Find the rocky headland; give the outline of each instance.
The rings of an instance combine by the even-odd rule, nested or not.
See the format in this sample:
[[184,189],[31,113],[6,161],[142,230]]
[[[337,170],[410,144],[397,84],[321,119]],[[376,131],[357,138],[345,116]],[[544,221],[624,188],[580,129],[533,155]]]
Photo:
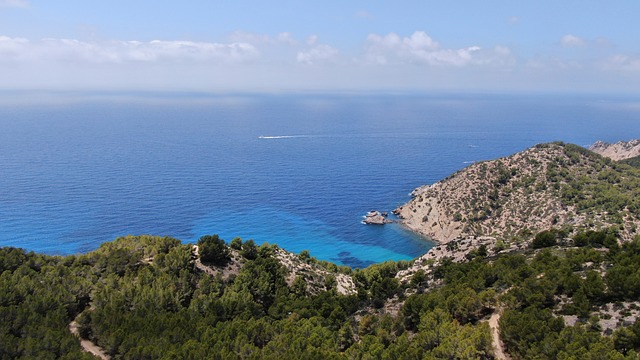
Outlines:
[[640,139],[637,139],[629,141],[620,141],[613,144],[600,141],[598,141],[589,147],[589,150],[608,158],[617,161],[628,159],[640,156]]
[[[501,159],[476,163],[434,184],[422,186],[412,191],[412,200],[393,211],[408,228],[432,239],[438,243],[426,254],[414,260],[410,266],[396,273],[396,280],[408,287],[405,296],[430,290],[412,288],[412,284],[427,284],[431,290],[447,284],[438,272],[448,263],[466,263],[479,258],[495,263],[505,256],[514,255],[532,261],[553,246],[553,253],[563,257],[578,253],[586,245],[578,243],[579,234],[613,234],[613,243],[606,246],[597,243],[592,253],[610,257],[609,250],[640,239],[640,167],[628,159],[633,159],[640,148],[640,139],[628,142],[610,145],[599,142],[592,146],[593,151],[571,144],[558,143],[540,144],[524,151]],[[562,319],[565,326],[584,324],[589,316],[594,329],[604,334],[611,334],[640,320],[640,301],[615,302],[610,299],[598,298],[578,317],[572,309],[577,303],[576,297],[557,295],[553,297],[553,316]],[[584,259],[572,269],[583,278],[588,274],[593,278],[602,278],[608,281],[609,291],[614,290],[612,263],[599,263]],[[500,338],[499,318],[502,313],[500,304],[494,304],[489,322],[494,332],[493,345],[497,354],[504,350]],[[539,234],[557,234],[551,245],[536,246],[535,242]],[[384,309],[400,309],[401,300],[389,299]],[[536,274],[536,281],[544,282],[546,273]],[[513,288],[500,289],[503,295],[509,293]]]
[[393,211],[405,226],[440,243],[445,243],[458,239],[488,236],[507,242],[529,241],[538,232],[553,228],[568,228],[572,230],[613,228],[621,241],[630,240],[639,233],[640,217],[640,180],[638,170],[630,166],[623,165],[576,145],[560,143],[549,143],[537,145],[522,152],[500,159],[475,163],[434,184],[420,187],[412,191],[412,200]]

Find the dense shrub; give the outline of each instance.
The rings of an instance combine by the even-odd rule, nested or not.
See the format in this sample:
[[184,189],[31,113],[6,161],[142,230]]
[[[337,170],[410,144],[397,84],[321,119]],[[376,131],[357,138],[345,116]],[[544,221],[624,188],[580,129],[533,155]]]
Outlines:
[[557,233],[552,230],[546,230],[537,234],[531,244],[532,249],[537,249],[554,246],[557,244]]
[[225,240],[220,239],[218,235],[205,235],[200,238],[197,243],[199,250],[200,257],[203,262],[218,265],[224,265],[229,261],[230,257],[230,253],[224,241]]

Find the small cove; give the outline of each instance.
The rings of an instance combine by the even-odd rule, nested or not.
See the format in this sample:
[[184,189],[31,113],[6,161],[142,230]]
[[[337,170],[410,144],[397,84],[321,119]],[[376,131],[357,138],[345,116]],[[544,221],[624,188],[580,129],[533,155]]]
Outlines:
[[538,143],[560,140],[585,146],[599,139],[610,142],[640,137],[640,112],[626,105],[634,99],[587,96],[571,97],[508,95],[369,95],[365,96],[311,95],[252,95],[228,97],[214,95],[189,102],[189,96],[164,96],[152,101],[132,96],[107,101],[94,99],[29,106],[0,105],[0,246],[14,246],[52,254],[72,254],[94,250],[101,243],[128,234],[151,234],[171,236],[193,243],[201,235],[217,233],[229,242],[234,236],[277,244],[288,251],[310,250],[313,257],[358,267],[388,260],[409,260],[426,252],[433,245],[396,224],[369,227],[360,223],[362,216],[371,209],[389,211],[407,201],[413,188],[436,181],[474,162],[508,155]]

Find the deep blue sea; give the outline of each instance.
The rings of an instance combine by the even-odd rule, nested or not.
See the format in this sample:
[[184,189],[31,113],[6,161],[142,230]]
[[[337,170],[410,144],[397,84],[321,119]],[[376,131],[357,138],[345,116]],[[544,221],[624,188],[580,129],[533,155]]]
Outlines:
[[388,260],[411,259],[425,253],[433,244],[397,225],[371,226],[360,224],[363,214],[372,209],[389,211],[409,200],[409,193],[420,185],[432,183],[476,161],[505,156],[539,143],[560,140],[586,146],[600,139],[610,142],[640,138],[640,99],[629,97],[542,95],[256,95],[151,94],[59,95],[31,100],[29,93],[15,95],[0,105],[0,246],[13,246],[50,254],[73,254],[95,250],[101,243],[126,234],[168,235],[192,243],[204,234],[218,234],[228,241],[237,236],[260,243],[270,242],[295,253],[307,249],[317,258],[357,267]]

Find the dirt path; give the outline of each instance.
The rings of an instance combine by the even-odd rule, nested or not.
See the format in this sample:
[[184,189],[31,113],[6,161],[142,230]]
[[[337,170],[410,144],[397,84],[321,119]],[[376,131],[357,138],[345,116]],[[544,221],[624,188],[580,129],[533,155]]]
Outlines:
[[489,320],[489,325],[491,329],[492,335],[492,342],[494,350],[494,354],[496,359],[507,360],[511,358],[506,354],[504,350],[504,346],[500,338],[499,334],[500,330],[499,329],[499,320],[502,314],[502,309],[496,309],[494,313],[491,316]]
[[69,325],[69,329],[71,333],[80,339],[81,346],[85,352],[88,352],[97,357],[103,360],[110,360],[110,357],[105,353],[103,349],[92,342],[88,340],[80,338],[77,321],[73,320]]

